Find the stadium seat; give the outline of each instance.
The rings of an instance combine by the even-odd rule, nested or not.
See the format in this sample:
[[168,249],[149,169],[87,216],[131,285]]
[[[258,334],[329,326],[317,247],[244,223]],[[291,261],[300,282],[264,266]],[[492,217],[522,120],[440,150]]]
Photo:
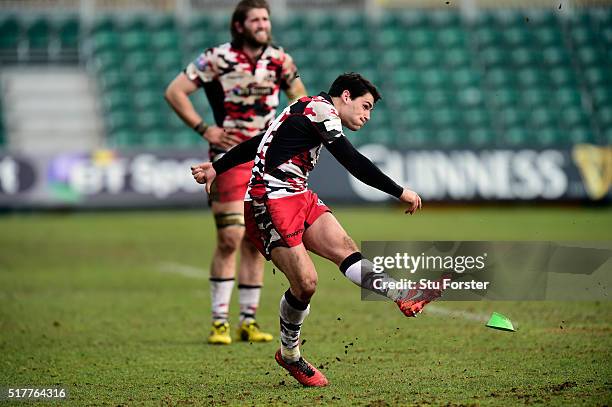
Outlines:
[[428,114],[426,110],[417,107],[413,107],[408,109],[400,115],[395,115],[394,121],[399,125],[396,127],[403,129],[410,129],[423,126],[427,122]]
[[394,29],[399,31],[403,30],[402,16],[400,15],[403,13],[391,13],[383,13],[380,17],[377,22],[378,31],[385,28]]
[[496,46],[490,46],[485,49],[484,47],[480,53],[479,58],[487,69],[507,67],[513,63],[512,59],[512,55],[505,50]]
[[501,140],[504,146],[508,146],[515,147],[526,146],[532,138],[530,136],[530,132],[526,128],[518,126],[511,126],[502,131],[502,135]]
[[172,133],[162,130],[154,129],[149,131],[143,132],[142,137],[143,142],[145,147],[155,148],[158,147],[165,147],[172,146],[174,142],[174,138]]
[[464,67],[459,69],[453,70],[450,73],[450,77],[452,82],[455,87],[460,89],[466,87],[473,87],[480,86],[481,77],[480,73],[470,68]]
[[543,26],[532,30],[534,41],[533,45],[542,48],[553,46],[558,47],[563,43],[563,40],[561,31],[555,28],[547,27]]
[[602,88],[597,88],[592,91],[593,104],[597,107],[608,106],[612,105],[612,87],[607,88],[601,87]]
[[111,133],[109,143],[111,147],[120,148],[126,148],[143,147],[143,137],[140,133],[129,130],[122,130],[117,132]]
[[566,107],[562,112],[560,116],[562,122],[566,128],[581,127],[581,128],[590,127],[590,123],[588,115],[580,108],[570,107]]
[[570,58],[569,54],[566,49],[562,48],[558,46],[550,46],[545,48],[541,52],[542,58],[541,63],[546,66],[552,67],[557,66],[570,66]]
[[120,89],[128,86],[128,76],[123,73],[121,69],[117,68],[118,69],[108,69],[105,71],[100,73],[99,82],[100,88],[106,95],[106,93],[118,88]]
[[51,27],[48,20],[46,18],[42,17],[31,22],[26,30],[26,36],[28,43],[29,51],[32,52],[32,51],[43,54],[47,54],[51,36]]
[[546,91],[541,88],[537,86],[527,88],[521,92],[521,102],[526,108],[531,109],[536,109],[539,107],[544,107],[544,109],[549,110],[545,106],[550,102],[551,93]]
[[432,50],[434,49],[435,33],[432,29],[424,28],[414,28],[406,31],[405,39],[408,49],[419,49]]
[[396,136],[389,130],[384,129],[380,129],[367,134],[367,142],[380,144],[387,145],[391,145],[395,142]]
[[340,31],[336,37],[337,46],[351,48],[356,48],[369,47],[369,33],[365,30],[361,28],[352,28]]
[[322,30],[310,33],[310,39],[309,37],[311,47],[318,49],[325,49],[330,48],[337,47],[338,38],[337,36],[338,32],[331,30],[322,29]]
[[138,52],[148,49],[151,42],[151,37],[149,33],[145,31],[133,30],[125,33],[120,36],[121,41],[120,41],[122,49],[125,53]]
[[154,33],[159,32],[164,32],[175,31],[176,27],[175,20],[175,16],[170,14],[164,14],[160,15],[154,15],[148,16],[147,23],[147,28],[149,31]]
[[518,93],[514,89],[507,87],[503,87],[505,88],[500,88],[487,92],[488,97],[487,98],[489,103],[497,108],[503,108],[507,106],[518,106],[519,97]]
[[154,55],[151,53],[139,51],[140,52],[133,52],[126,54],[123,59],[123,67],[128,70],[134,74],[141,73],[151,68],[152,62],[154,59]]
[[538,146],[543,147],[551,147],[555,145],[560,143],[564,138],[562,133],[554,127],[545,127],[538,129],[534,132],[535,140]]
[[481,147],[492,146],[495,141],[495,136],[493,131],[488,127],[480,127],[469,131],[467,135],[467,140],[470,146]]
[[586,67],[598,65],[599,66],[604,65],[606,61],[606,56],[604,52],[595,46],[583,45],[577,52],[578,59],[582,66]]
[[410,128],[396,133],[394,138],[398,146],[403,147],[413,148],[430,146],[435,144],[434,135],[433,130],[417,127],[415,128]]
[[578,89],[570,87],[559,87],[554,93],[553,99],[555,103],[559,106],[564,107],[575,107],[580,108],[582,105],[582,97],[580,92]]
[[439,147],[448,148],[455,148],[459,147],[461,142],[464,137],[461,130],[454,127],[447,127],[442,129],[435,132],[435,145]]
[[567,143],[571,145],[574,144],[578,144],[587,143],[591,144],[595,142],[595,138],[593,133],[590,127],[584,126],[577,126],[570,129],[567,134],[568,138]]
[[567,67],[557,66],[549,71],[548,75],[553,87],[573,87],[577,86],[577,80],[575,72],[571,68]]
[[513,107],[508,106],[498,113],[497,117],[502,125],[507,128],[517,126],[522,126],[525,122],[525,112],[521,109]]
[[436,89],[449,82],[449,80],[445,72],[439,69],[427,69],[422,73],[421,78],[422,82],[426,88],[432,89]]
[[178,73],[182,69],[188,64],[183,63],[182,55],[179,50],[175,49],[166,49],[166,50],[155,52],[154,57],[154,62],[155,66],[159,71],[164,72],[167,70],[172,70]]
[[456,110],[449,107],[445,107],[435,111],[431,116],[432,124],[438,128],[448,128],[452,127],[456,129],[460,118],[458,113]]
[[501,31],[501,38],[503,42],[506,46],[513,47],[528,47],[533,40],[530,34],[530,31],[526,30],[521,27],[512,27],[505,30]]
[[158,51],[170,51],[177,50],[177,48],[181,42],[181,40],[177,32],[173,30],[165,30],[163,31],[155,31],[149,34],[148,40],[152,48]]
[[612,128],[612,106],[609,105],[597,110],[596,115],[595,113],[595,118],[598,123],[600,129],[603,130],[607,129]]
[[520,48],[515,48],[511,53],[511,62],[514,66],[518,67],[533,66],[539,59],[539,51],[535,51],[528,47],[522,47]]
[[66,52],[66,51],[77,50],[79,46],[79,37],[80,25],[79,20],[75,17],[70,17],[63,20],[58,23],[58,35],[61,51]]
[[472,38],[476,45],[479,50],[483,50],[490,47],[498,47],[502,40],[501,36],[497,30],[491,27],[486,26],[475,29],[475,30],[472,34]]
[[21,28],[17,18],[11,14],[0,16],[0,63],[4,63],[4,61],[17,61],[19,58],[19,45],[21,41]]
[[538,129],[547,128],[551,127],[554,123],[556,118],[553,116],[548,108],[542,106],[546,105],[540,105],[540,107],[534,107],[534,109],[530,111],[529,116],[529,122],[533,127]]
[[89,34],[94,36],[100,33],[105,32],[113,32],[115,29],[115,16],[108,14],[101,15],[97,15],[92,23],[91,29]]
[[450,104],[453,104],[453,101],[459,106],[463,109],[472,108],[482,106],[484,101],[484,97],[482,92],[480,88],[476,87],[462,87],[464,88],[459,88],[455,94],[450,96],[451,98]]
[[[452,104],[454,100],[454,98],[451,92],[442,88],[436,88],[438,89],[429,90],[424,93],[424,100],[427,107],[437,112],[438,109],[444,109]],[[432,114],[432,120],[434,120],[435,115]]]
[[444,52],[441,55],[444,65],[452,70],[466,66],[468,66],[471,59],[470,53],[465,49],[459,48],[455,48]]
[[133,116],[132,112],[127,109],[118,109],[107,115],[107,119],[108,129],[112,134],[116,134],[120,132],[125,131],[131,130],[131,126],[133,121]]
[[606,145],[608,146],[612,145],[612,128],[609,128],[605,130],[604,129],[603,136],[600,142],[602,145]]
[[338,10],[338,12],[334,13],[334,25],[335,25],[341,28],[341,30],[347,30],[353,28],[364,29],[368,23],[366,16],[360,12],[345,10]]
[[108,31],[100,30],[92,35],[91,39],[91,43],[93,54],[96,55],[99,53],[107,51],[115,52],[118,50],[119,40],[119,36],[116,32],[112,31]]
[[594,66],[586,69],[582,72],[585,80],[588,86],[592,89],[600,88],[612,82],[612,72],[610,72],[610,69],[607,69],[602,66]]
[[141,132],[146,132],[159,129],[165,127],[163,119],[160,115],[157,110],[153,111],[149,111],[139,112],[133,116],[133,121],[136,129]]
[[437,44],[442,47],[448,49],[455,49],[459,47],[464,47],[467,43],[465,31],[460,28],[452,28],[448,27],[440,30],[436,33]]
[[407,67],[399,67],[391,72],[390,73],[393,82],[397,87],[398,91],[408,88],[412,89],[422,87],[420,72],[416,69]]
[[435,66],[440,60],[440,55],[438,51],[427,47],[424,47],[413,50],[411,64],[417,68],[421,69]]
[[403,41],[403,31],[396,28],[386,26],[378,30],[373,33],[374,37],[373,41],[376,46],[383,50],[388,51],[396,51],[396,47],[400,46]]
[[416,88],[403,88],[397,90],[393,95],[389,95],[387,99],[392,107],[400,111],[406,108],[419,107],[423,107],[425,103],[425,93],[423,90]]
[[133,106],[137,114],[145,112],[154,112],[156,113],[161,110],[165,102],[163,98],[163,93],[161,90],[158,92],[152,91],[147,89],[136,92],[133,96]]
[[175,131],[168,132],[171,134],[171,146],[175,148],[188,147],[202,147],[206,146],[206,142],[202,138],[197,136],[191,129],[185,127],[179,130]]
[[147,23],[148,17],[143,14],[126,14],[117,19],[118,22],[117,27],[121,32],[123,34],[127,34],[131,32],[145,32],[147,28]]
[[133,75],[130,83],[129,84],[133,91],[149,91],[153,92],[157,91],[161,94],[163,90],[167,84],[163,83],[160,77],[155,70],[141,71],[138,75]]
[[477,108],[473,108],[462,112],[462,120],[464,125],[469,128],[474,130],[480,130],[488,128],[491,126],[491,118],[489,113],[484,109]]
[[586,26],[577,26],[570,30],[570,38],[574,46],[578,47],[587,46],[594,43],[598,41],[598,35],[596,31],[592,27]]
[[385,71],[390,70],[403,69],[409,62],[410,56],[405,52],[401,50],[391,47],[390,49],[386,49],[380,53],[379,65],[381,69]]
[[307,57],[309,61],[315,61],[321,68],[328,69],[335,69],[344,62],[345,56],[339,53],[333,49],[325,49],[315,53],[313,51],[312,55]]

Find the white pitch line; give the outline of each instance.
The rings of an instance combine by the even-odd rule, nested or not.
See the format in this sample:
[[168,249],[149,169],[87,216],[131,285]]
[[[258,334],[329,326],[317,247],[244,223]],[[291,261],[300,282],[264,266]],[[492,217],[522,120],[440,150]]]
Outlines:
[[209,279],[209,274],[207,269],[203,269],[184,264],[173,262],[162,262],[157,265],[157,270],[161,272],[166,273],[178,274],[187,277],[199,279]]
[[481,322],[488,322],[489,316],[485,314],[474,313],[472,312],[460,310],[454,310],[433,305],[429,305],[429,306],[425,308],[423,312],[426,313],[428,312],[434,314],[450,317],[455,317],[467,320]]

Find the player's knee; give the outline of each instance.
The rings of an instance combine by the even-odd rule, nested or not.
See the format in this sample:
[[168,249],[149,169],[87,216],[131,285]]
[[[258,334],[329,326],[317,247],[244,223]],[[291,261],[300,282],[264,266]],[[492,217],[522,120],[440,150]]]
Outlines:
[[241,249],[243,253],[245,253],[251,257],[257,257],[259,256],[259,252],[255,245],[247,238],[246,237],[242,240],[242,244]]
[[218,232],[217,247],[218,251],[225,255],[229,255],[236,252],[240,246],[241,241],[243,235],[242,230],[233,230],[227,229]]
[[314,276],[305,278],[300,281],[296,290],[296,296],[300,301],[305,302],[309,302],[311,298],[314,294],[316,290],[317,284],[317,279],[316,275]]

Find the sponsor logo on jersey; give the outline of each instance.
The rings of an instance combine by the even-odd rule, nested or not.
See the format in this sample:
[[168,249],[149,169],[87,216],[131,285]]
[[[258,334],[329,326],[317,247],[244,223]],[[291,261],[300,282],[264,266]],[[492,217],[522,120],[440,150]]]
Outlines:
[[285,238],[289,238],[297,236],[300,234],[302,234],[304,231],[304,229],[302,228],[297,230],[296,231],[289,234],[285,235]]
[[273,94],[274,90],[272,87],[266,86],[250,86],[245,88],[237,86],[237,87],[233,88],[233,93],[237,96],[245,97],[252,96],[268,96]]

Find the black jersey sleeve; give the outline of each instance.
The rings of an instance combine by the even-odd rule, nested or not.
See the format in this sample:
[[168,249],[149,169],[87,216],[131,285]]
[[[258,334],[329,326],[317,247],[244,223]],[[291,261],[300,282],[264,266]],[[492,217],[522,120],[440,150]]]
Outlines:
[[399,198],[403,192],[403,188],[386,175],[367,158],[358,151],[348,140],[345,136],[335,137],[332,143],[323,143],[328,150],[336,159],[343,166],[356,178],[368,185],[395,197]]
[[239,144],[232,148],[219,159],[213,162],[213,167],[218,175],[236,166],[250,161],[254,159],[257,153],[257,149],[265,133],[261,133],[261,134]]

